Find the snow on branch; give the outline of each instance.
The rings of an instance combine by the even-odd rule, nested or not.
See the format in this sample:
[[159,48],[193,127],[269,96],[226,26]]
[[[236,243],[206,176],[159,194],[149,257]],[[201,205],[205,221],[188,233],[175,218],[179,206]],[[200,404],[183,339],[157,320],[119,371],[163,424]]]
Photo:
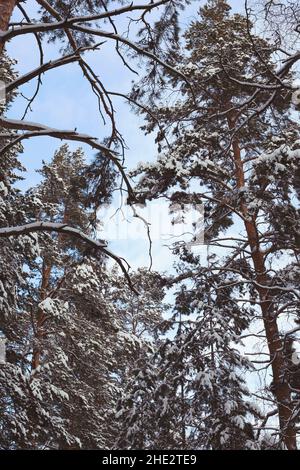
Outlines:
[[112,259],[117,262],[127,280],[128,284],[132,291],[139,295],[138,291],[133,286],[131,279],[125,266],[126,262],[128,269],[130,265],[122,258],[116,255],[107,249],[107,243],[93,239],[80,230],[66,224],[38,221],[37,222],[11,227],[4,227],[0,228],[0,238],[7,238],[13,236],[20,236],[36,232],[52,232],[63,233],[74,237],[82,241],[95,250],[99,250]]
[[43,64],[35,69],[22,76],[10,83],[6,87],[6,92],[8,93],[31,80],[36,77],[39,76],[47,71],[70,63],[79,61],[81,56],[79,54],[88,50],[95,50],[100,45],[98,44],[94,46],[92,46],[79,48],[71,54],[62,57],[56,60],[53,60]]
[[[129,5],[128,5],[112,10],[105,10],[104,12],[96,14],[85,16],[76,17],[71,19],[71,21],[78,22],[89,22],[121,15],[125,13],[136,11],[142,11],[143,13],[148,12],[152,10],[169,2],[171,0],[160,0],[156,1],[150,0],[150,2],[146,4],[142,4],[134,5],[132,1]],[[56,10],[45,0],[38,0],[36,1],[48,11],[52,12],[53,16],[55,16]]]
[[0,126],[7,129],[11,129],[29,131],[19,135],[15,135],[15,139],[14,139],[2,148],[0,150],[0,155],[6,152],[15,145],[22,141],[32,137],[47,136],[63,140],[63,139],[77,141],[84,143],[99,151],[109,158],[116,166],[120,173],[126,185],[130,197],[133,197],[133,191],[131,185],[122,165],[116,153],[109,148],[101,144],[98,139],[86,134],[82,134],[72,130],[62,130],[43,125],[43,124],[25,121],[8,119],[0,116]]
[[[160,65],[173,74],[180,76],[188,84],[190,83],[184,74],[161,59],[155,54],[139,46],[139,45],[123,36],[112,32],[101,30],[96,27],[91,27],[83,25],[82,22],[87,21],[101,17],[103,18],[113,16],[106,12],[104,16],[99,15],[64,19],[55,22],[47,23],[39,23],[24,25],[19,27],[15,27],[3,32],[0,32],[0,44],[4,45],[9,40],[17,36],[30,33],[41,33],[53,31],[61,29],[68,30],[80,31],[80,32],[113,40],[117,43],[122,43],[139,54],[148,58]],[[152,5],[150,7],[161,5],[168,2],[166,0]],[[145,5],[144,11],[149,11],[149,5]],[[127,10],[131,12],[132,8]],[[142,9],[141,5],[138,9]]]
[[104,242],[100,242],[93,239],[88,236],[81,231],[77,229],[66,224],[60,223],[45,222],[41,221],[36,222],[18,226],[10,227],[4,227],[0,228],[0,238],[23,235],[28,233],[41,231],[65,233],[76,237],[82,240],[94,248],[102,248],[108,245]]

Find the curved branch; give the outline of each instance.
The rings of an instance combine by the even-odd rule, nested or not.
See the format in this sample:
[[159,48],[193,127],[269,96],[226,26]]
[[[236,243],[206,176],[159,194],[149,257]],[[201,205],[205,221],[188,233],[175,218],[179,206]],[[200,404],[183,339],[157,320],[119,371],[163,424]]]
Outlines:
[[[39,75],[38,78],[35,91],[31,98],[29,99],[26,107],[21,119],[24,120],[28,112],[31,108],[31,106],[38,94],[40,89],[41,83],[41,79]],[[39,52],[40,59],[39,61],[39,65],[42,66],[44,62],[44,54],[42,42],[39,34],[35,33],[34,35],[35,37]],[[24,9],[18,2],[17,7],[19,9],[26,20],[26,21],[30,22],[30,19],[25,9]]]
[[154,61],[173,74],[180,76],[187,84],[191,86],[189,81],[184,74],[167,63],[151,52],[144,49],[134,42],[131,41],[126,38],[111,32],[77,24],[78,20],[77,18],[73,18],[50,23],[40,23],[27,25],[11,29],[5,32],[0,33],[0,44],[3,44],[14,37],[24,34],[53,31],[59,29],[68,29],[85,33],[91,35],[107,38],[124,44],[138,53]]
[[125,260],[124,260],[107,249],[107,243],[93,239],[80,230],[63,223],[55,223],[39,221],[36,222],[18,226],[0,228],[0,238],[7,238],[13,236],[20,236],[36,232],[52,232],[63,233],[74,237],[84,242],[92,248],[98,250],[99,250],[117,262],[127,280],[128,283],[131,289],[138,295],[139,293],[134,287],[127,270],[124,264]]
[[[149,12],[154,9],[167,3],[171,0],[160,0],[156,2],[152,0],[149,4],[144,4],[134,5],[132,1],[130,4],[120,8],[112,10],[105,10],[105,12],[93,15],[90,15],[72,18],[71,22],[86,22],[95,21],[101,19],[111,18],[112,17],[121,15],[125,13],[136,11],[140,11]],[[42,6],[48,11],[52,11],[53,17],[56,10],[45,0],[37,0],[37,4],[38,3]]]
[[30,131],[19,135],[15,135],[16,138],[9,143],[4,147],[0,149],[0,154],[6,152],[16,144],[22,141],[32,137],[47,136],[59,139],[71,140],[84,143],[101,152],[115,164],[125,182],[129,196],[134,199],[134,193],[128,178],[125,172],[121,162],[117,156],[116,152],[101,144],[98,139],[86,134],[77,133],[76,131],[68,130],[62,130],[49,127],[42,124],[25,121],[7,119],[0,116],[0,126],[7,129],[12,129]]
[[[88,22],[120,15],[127,12],[131,12],[137,10],[146,11],[150,11],[154,8],[158,7],[171,1],[169,0],[160,0],[159,2],[143,5],[135,5],[131,4],[121,8],[93,15],[80,16],[61,20],[57,22],[50,23],[46,22],[42,23],[26,24],[19,27],[15,27],[7,30],[2,29],[0,36],[0,44],[3,44],[14,37],[24,34],[40,32],[47,32],[62,28],[68,28],[77,23]],[[46,1],[40,0],[36,1],[55,17],[58,12]]]
[[80,57],[79,53],[89,50],[95,50],[100,44],[96,44],[98,45],[81,48],[77,48],[79,49],[73,53],[67,55],[55,60],[50,61],[41,65],[28,73],[23,75],[7,85],[6,88],[6,92],[8,93],[31,80],[36,77],[39,76],[47,71],[70,63],[79,61]]
[[23,235],[29,233],[42,231],[51,232],[65,233],[76,237],[80,239],[92,247],[95,248],[102,249],[108,245],[104,242],[100,242],[91,238],[85,234],[81,231],[75,228],[63,223],[56,223],[48,222],[38,221],[36,222],[18,226],[10,227],[4,227],[0,228],[0,238],[6,238],[12,236],[18,236]]

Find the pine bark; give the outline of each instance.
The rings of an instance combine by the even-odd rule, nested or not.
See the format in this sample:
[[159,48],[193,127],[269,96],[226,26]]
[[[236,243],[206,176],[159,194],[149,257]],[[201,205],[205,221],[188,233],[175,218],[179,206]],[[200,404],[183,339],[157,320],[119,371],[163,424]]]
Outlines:
[[[274,387],[274,394],[277,402],[279,423],[283,442],[288,450],[293,450],[297,449],[295,429],[291,421],[293,410],[292,411],[291,394],[290,389],[283,376],[285,364],[283,342],[280,336],[277,320],[273,310],[273,300],[272,293],[268,288],[269,279],[266,272],[264,254],[261,249],[259,236],[255,217],[249,215],[248,210],[245,204],[241,203],[240,210],[245,219],[244,223],[249,243],[254,270],[256,275],[255,279],[260,302],[260,307],[262,315],[271,363]],[[235,174],[237,187],[241,188],[245,186],[245,177],[240,147],[238,139],[234,139],[232,145],[232,149],[235,167]],[[234,130],[235,124],[235,120],[233,116],[228,119],[228,124],[230,131]]]
[[[47,321],[47,316],[42,309],[38,309],[36,319],[35,330],[35,334],[36,344],[33,349],[32,359],[31,364],[32,370],[36,369],[40,364],[43,351],[42,342],[47,336],[47,329],[45,324]],[[48,262],[44,259],[42,269],[42,277],[40,291],[40,300],[41,302],[47,298],[49,289],[50,280],[53,264]],[[70,214],[69,209],[67,204],[65,208],[62,224],[68,224],[70,220]],[[62,233],[58,233],[58,247],[62,246],[66,237],[66,235]]]
[[[0,31],[7,31],[10,19],[14,9],[17,3],[17,0],[0,0]],[[0,42],[0,54],[1,56],[4,47],[4,43]]]

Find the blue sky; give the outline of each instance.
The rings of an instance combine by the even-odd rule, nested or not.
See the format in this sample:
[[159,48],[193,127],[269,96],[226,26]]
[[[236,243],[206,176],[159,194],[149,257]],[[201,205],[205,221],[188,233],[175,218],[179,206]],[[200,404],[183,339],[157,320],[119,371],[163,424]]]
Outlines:
[[[83,79],[81,70],[77,64],[72,64],[50,71],[43,75],[43,83],[39,94],[26,118],[31,121],[43,123],[52,127],[64,129],[75,129],[102,139],[108,132],[99,115],[96,97],[91,91],[88,83]],[[156,148],[153,136],[145,136],[140,129],[143,122],[122,99],[116,98],[114,102],[117,113],[117,119],[118,127],[125,139],[128,149],[126,153],[126,164],[128,168],[133,168],[139,161],[150,161],[156,158]],[[88,62],[110,90],[126,93],[130,90],[132,81],[137,77],[123,66],[122,62],[115,52],[112,43],[108,41],[99,51],[87,54]],[[40,178],[36,171],[41,165],[42,160],[48,161],[52,158],[54,151],[63,143],[58,140],[45,137],[39,137],[24,142],[24,152],[20,159],[26,169],[25,179],[21,184],[22,190],[37,184]],[[22,74],[38,66],[39,57],[35,40],[33,35],[25,35],[16,38],[10,42],[7,49],[10,56],[17,60],[16,69]],[[128,239],[111,241],[110,246],[118,253],[127,258],[130,264],[135,268],[139,266],[149,264],[147,241],[144,236],[141,240]],[[154,269],[169,270],[174,260],[169,251],[164,245],[165,241],[155,240],[153,246]],[[183,31],[197,15],[198,8],[205,3],[194,0],[182,15],[180,22]],[[10,117],[16,119],[21,118],[27,103],[23,98],[19,97],[14,103],[9,113]],[[59,57],[59,52],[57,46],[52,44],[45,47],[45,61]],[[26,96],[31,96],[35,88],[35,80],[24,86],[19,90]],[[27,0],[24,6],[29,14],[33,16],[36,10],[35,0]],[[95,153],[88,146],[83,146],[88,161],[92,159]],[[234,11],[238,11],[243,6],[242,2],[235,0],[231,2]],[[70,149],[78,147],[78,143],[69,142]],[[120,32],[125,29],[125,25],[119,24]],[[20,18],[18,13],[14,19]],[[105,239],[105,233],[100,235]],[[142,75],[145,70],[140,70]],[[207,253],[204,247],[203,253]],[[119,204],[116,199],[115,205]]]

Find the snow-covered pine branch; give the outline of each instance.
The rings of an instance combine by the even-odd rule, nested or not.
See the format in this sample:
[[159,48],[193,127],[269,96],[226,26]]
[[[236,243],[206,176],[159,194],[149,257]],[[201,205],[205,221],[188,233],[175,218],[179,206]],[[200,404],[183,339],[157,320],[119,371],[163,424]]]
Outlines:
[[5,227],[0,228],[0,238],[5,238],[11,236],[18,236],[34,232],[52,232],[65,233],[73,236],[80,239],[85,242],[93,248],[101,249],[107,246],[107,243],[94,240],[79,230],[66,224],[60,223],[45,222],[41,221],[38,221],[33,223],[12,227]]
[[93,239],[84,233],[82,231],[63,223],[57,223],[38,221],[36,222],[13,227],[8,227],[0,228],[0,238],[6,238],[12,236],[21,236],[29,233],[40,232],[54,232],[67,234],[81,240],[91,247],[97,250],[101,250],[105,254],[117,262],[127,280],[130,287],[137,295],[138,291],[134,288],[127,270],[124,264],[124,260],[107,249],[107,243]]
[[[0,149],[0,154],[6,152],[11,148],[22,141],[32,137],[47,136],[63,140],[63,139],[76,141],[84,143],[99,151],[113,162],[119,171],[126,185],[129,195],[133,197],[133,192],[128,178],[124,170],[123,166],[116,153],[112,150],[99,142],[97,138],[71,130],[62,130],[43,125],[43,124],[19,120],[6,119],[0,115],[0,126],[7,129],[11,129],[29,131],[19,135],[13,134],[12,137],[16,137],[13,140]],[[5,139],[9,136],[5,135]]]

